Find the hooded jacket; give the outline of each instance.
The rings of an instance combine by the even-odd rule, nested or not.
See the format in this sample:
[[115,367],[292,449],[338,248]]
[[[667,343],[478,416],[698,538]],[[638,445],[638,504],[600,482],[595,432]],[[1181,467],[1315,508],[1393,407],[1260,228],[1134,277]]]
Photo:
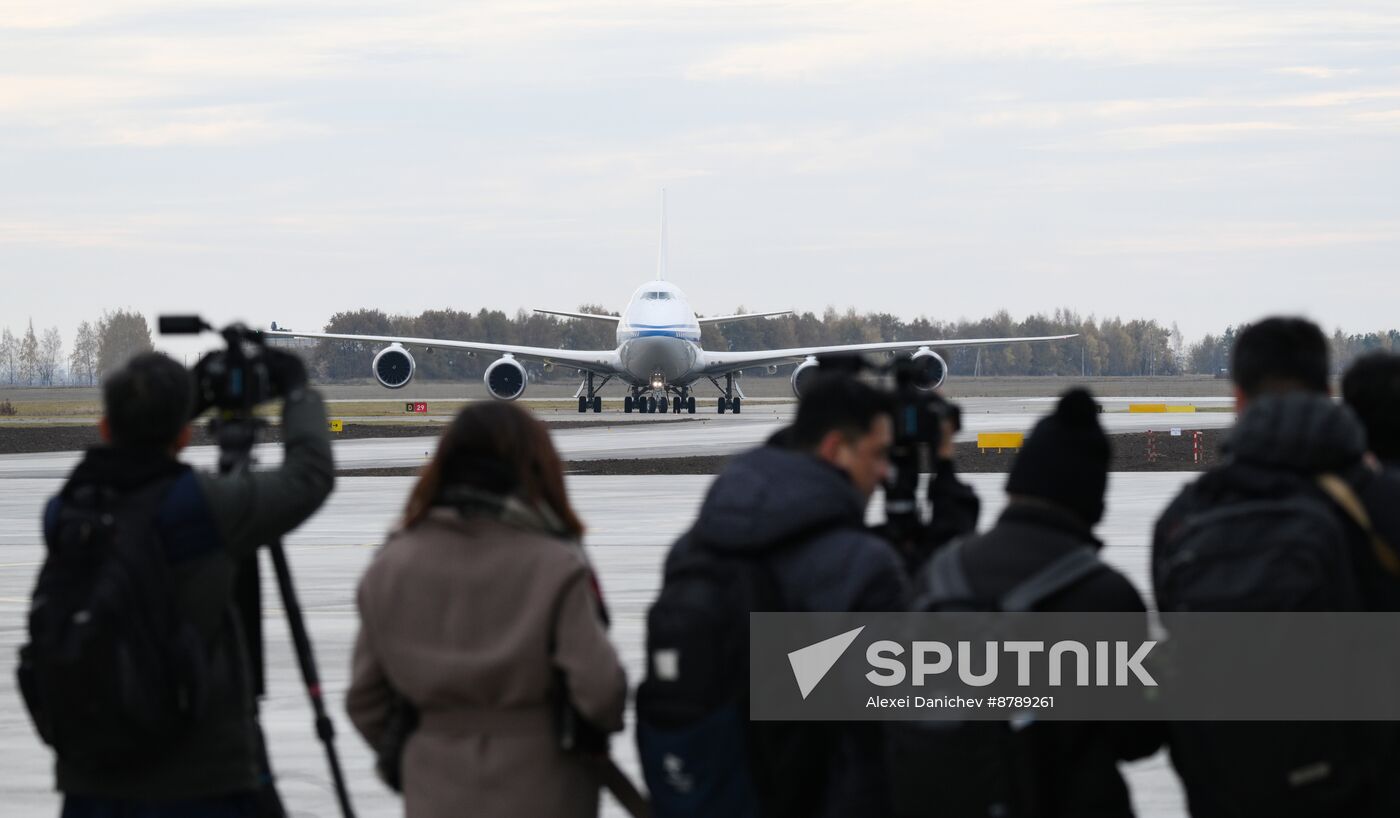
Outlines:
[[[1266,396],[1252,402],[1242,414],[1222,450],[1225,461],[1182,490],[1158,522],[1154,534],[1154,558],[1184,522],[1197,511],[1250,499],[1291,497],[1319,475],[1334,474],[1346,480],[1366,504],[1379,533],[1391,543],[1397,543],[1393,507],[1398,496],[1393,477],[1367,466],[1363,459],[1366,448],[1365,430],[1350,409],[1325,395],[1301,392]],[[1347,806],[1313,814],[1394,815],[1400,795],[1393,776],[1386,772],[1394,768],[1397,741],[1394,729],[1378,724],[1255,723],[1234,726],[1235,735],[1262,744],[1297,738],[1292,730],[1346,729],[1351,746],[1368,748],[1358,755],[1369,757],[1378,773],[1363,779]],[[1350,562],[1356,574],[1362,610],[1400,610],[1400,580],[1385,571],[1371,550],[1370,539],[1338,506],[1336,512],[1346,531]],[[1172,759],[1186,786],[1192,815],[1213,818],[1240,814],[1225,803],[1209,782],[1238,773],[1201,760],[1175,732],[1187,724],[1173,727]]]
[[[767,557],[788,611],[905,611],[910,590],[895,548],[864,528],[865,502],[843,472],[812,455],[768,445],[751,451],[733,460],[711,485],[695,525],[675,543],[667,560],[668,571],[696,547],[749,552],[771,551]],[[888,813],[886,785],[882,769],[880,734],[875,725],[843,724],[832,728],[832,746],[825,776],[811,785],[822,788],[819,816],[880,816]]]

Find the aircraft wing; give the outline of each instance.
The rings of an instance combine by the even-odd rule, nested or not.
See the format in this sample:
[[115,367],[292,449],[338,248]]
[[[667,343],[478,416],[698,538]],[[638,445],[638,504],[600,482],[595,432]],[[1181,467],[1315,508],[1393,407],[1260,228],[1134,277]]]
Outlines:
[[923,347],[932,349],[971,346],[987,346],[1001,344],[1061,340],[1076,337],[1074,334],[1052,336],[933,340],[885,342],[737,352],[706,352],[704,373],[712,377],[745,368],[796,362],[812,356],[836,353],[863,353],[913,351]]
[[620,316],[568,311],[562,311],[537,308],[533,308],[533,312],[563,317],[581,319],[587,319],[605,321],[615,324],[620,321]]
[[573,367],[601,374],[612,374],[620,368],[617,352],[613,350],[569,350],[516,345],[426,338],[285,331],[263,331],[266,337],[304,338],[386,344],[396,343],[406,347],[426,347],[459,350],[474,354],[506,355],[567,367]]
[[764,318],[783,316],[792,314],[791,309],[782,311],[755,313],[747,313],[698,318],[697,320],[700,325],[724,323]]

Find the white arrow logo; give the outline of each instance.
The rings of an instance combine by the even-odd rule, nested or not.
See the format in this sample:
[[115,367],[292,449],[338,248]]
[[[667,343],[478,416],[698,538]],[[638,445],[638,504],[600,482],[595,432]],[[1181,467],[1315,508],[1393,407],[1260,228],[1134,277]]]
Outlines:
[[788,657],[803,699],[807,698],[810,693],[820,682],[863,630],[863,626],[789,653]]

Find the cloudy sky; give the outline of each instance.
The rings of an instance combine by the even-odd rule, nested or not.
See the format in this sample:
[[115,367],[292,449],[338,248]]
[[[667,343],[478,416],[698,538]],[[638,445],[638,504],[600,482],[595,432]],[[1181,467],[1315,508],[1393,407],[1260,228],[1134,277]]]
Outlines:
[[655,270],[659,190],[670,191],[670,274],[701,310],[849,307],[939,318],[977,317],[1004,306],[1018,316],[1066,305],[1088,313],[1178,320],[1188,338],[1272,311],[1303,311],[1331,327],[1361,330],[1400,325],[1400,9],[1388,2],[820,2],[570,0],[447,2],[128,0],[0,0],[0,326],[58,325],[68,340],[78,322],[112,308],[202,311],[212,318],[318,328],[333,311],[372,305],[388,310],[619,306]]

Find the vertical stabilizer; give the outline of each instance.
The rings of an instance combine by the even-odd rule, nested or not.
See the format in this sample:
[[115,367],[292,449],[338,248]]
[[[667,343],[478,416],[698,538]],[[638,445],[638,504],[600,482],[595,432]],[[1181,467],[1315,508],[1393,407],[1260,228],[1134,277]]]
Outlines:
[[666,205],[666,191],[663,187],[661,194],[661,215],[658,262],[657,281],[665,280],[667,271],[667,228]]

